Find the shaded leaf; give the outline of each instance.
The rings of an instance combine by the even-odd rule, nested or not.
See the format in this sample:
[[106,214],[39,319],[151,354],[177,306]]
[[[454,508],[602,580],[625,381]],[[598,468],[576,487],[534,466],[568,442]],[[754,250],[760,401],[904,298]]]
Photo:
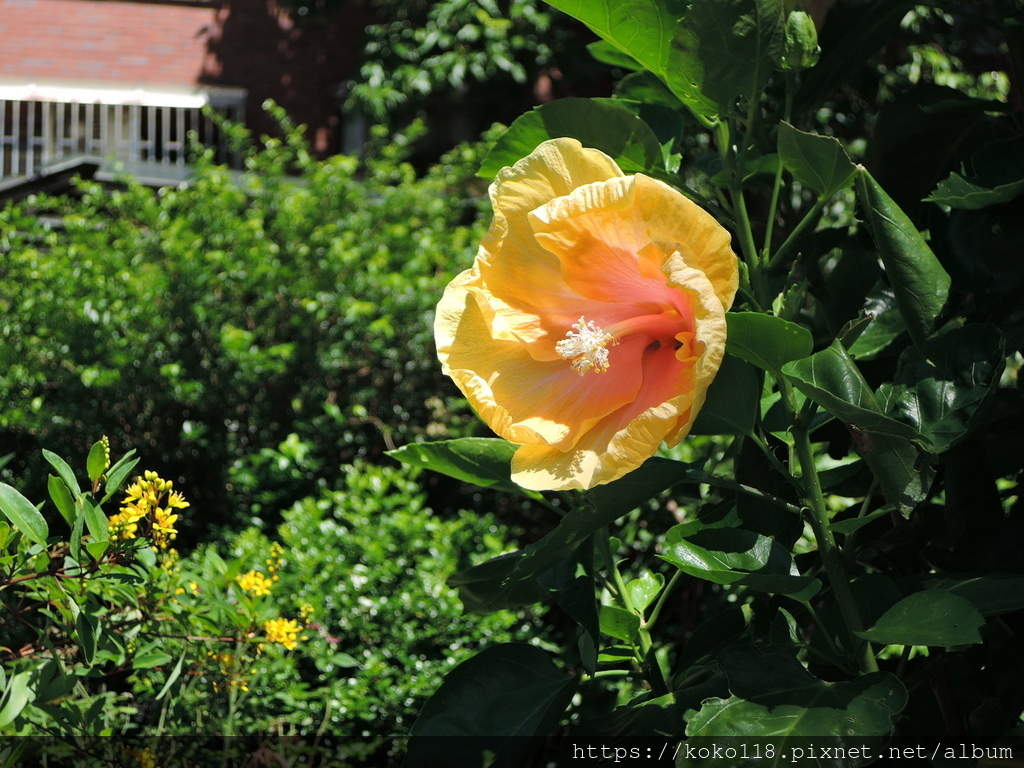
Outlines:
[[[686,732],[696,745],[704,738],[728,736],[750,738],[785,738],[789,753],[795,747],[807,747],[810,739],[817,747],[868,744],[879,748],[891,733],[894,717],[906,706],[907,692],[898,679],[889,673],[877,672],[846,682],[827,683],[813,676],[793,657],[778,653],[758,654],[749,650],[725,651],[720,661],[733,695],[729,699],[714,698],[706,700],[698,713],[690,717]],[[860,752],[854,761],[838,763],[844,765],[866,764],[876,757]]]
[[492,179],[504,166],[510,166],[533,151],[541,143],[551,138],[570,137],[577,139],[585,146],[600,150],[614,159],[622,170],[628,172],[646,171],[662,165],[662,149],[657,137],[648,125],[629,110],[609,100],[597,100],[581,98],[563,98],[541,105],[517,118],[498,139],[482,163],[477,175]]
[[855,634],[870,641],[885,644],[892,644],[947,647],[981,643],[979,630],[985,619],[968,599],[944,590],[928,589],[914,593],[898,602],[887,611],[869,628]]
[[526,547],[511,576],[510,581],[535,578],[569,557],[580,544],[596,531],[611,523],[672,486],[686,479],[687,464],[654,456],[637,469],[616,481],[588,490],[584,496],[585,503],[569,511],[554,529],[538,541]]
[[784,13],[781,0],[694,0],[684,17],[678,33],[673,41],[673,53],[666,81],[676,94],[695,111],[706,110],[710,103],[720,115],[734,112],[736,98],[755,99],[764,88],[781,55],[784,41]]
[[950,285],[950,278],[912,222],[862,166],[856,175],[858,193],[868,225],[894,292],[897,303],[914,343],[919,346],[924,343],[946,302]]
[[629,643],[637,643],[640,621],[637,615],[616,606],[602,605],[599,610],[600,628],[601,632],[610,636]]
[[922,347],[909,349],[904,354],[896,381],[882,385],[878,394],[885,410],[894,417],[912,425],[921,435],[928,450],[937,453],[945,451],[968,434],[974,417],[989,394],[998,384],[1005,362],[1002,335],[994,325],[970,324],[945,330]]
[[966,599],[984,616],[995,615],[1024,610],[1024,576],[1018,575],[952,576],[925,575],[906,579],[899,584],[906,590],[913,589],[922,589],[931,591],[944,590],[952,594]]
[[549,595],[536,579],[519,578],[513,583],[507,583],[508,578],[517,568],[525,553],[518,551],[501,556],[453,574],[446,582],[448,586],[458,590],[460,599],[463,603],[465,611],[471,613],[487,613],[499,610],[513,610],[545,600]]
[[708,390],[707,397],[691,429],[691,434],[702,435],[750,435],[759,405],[761,385],[755,368],[740,358],[727,354],[718,373]]
[[1024,193],[1024,141],[1019,136],[1012,139],[989,143],[969,158],[965,166],[964,175],[953,173],[939,184],[933,193],[926,200],[959,209],[975,210],[1008,202]]
[[512,766],[522,764],[539,742],[556,724],[578,688],[578,679],[559,670],[544,651],[526,644],[503,644],[488,648],[459,665],[446,676],[439,688],[424,705],[412,728],[405,764],[411,768],[440,765],[481,765],[485,751],[494,757],[491,766]]
[[856,167],[838,140],[834,138],[812,134],[798,130],[788,123],[780,122],[778,132],[778,151],[784,165],[799,183],[816,191],[822,199],[830,198],[839,191],[850,185],[856,172]]
[[845,422],[863,431],[911,440],[920,437],[915,429],[884,414],[881,405],[855,364],[839,343],[835,342],[829,347],[811,356],[786,364],[781,371],[797,388],[823,408]]

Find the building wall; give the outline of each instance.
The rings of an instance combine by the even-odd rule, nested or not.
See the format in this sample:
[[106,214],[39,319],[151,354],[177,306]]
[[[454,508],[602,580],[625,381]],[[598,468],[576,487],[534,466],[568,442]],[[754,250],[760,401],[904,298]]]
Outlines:
[[294,20],[267,0],[0,0],[0,83],[55,83],[85,87],[119,88],[185,92],[204,86],[246,89],[246,122],[258,133],[273,128],[260,107],[267,97],[276,100],[298,122],[307,124],[316,150],[325,153],[338,150],[340,125],[333,92],[352,75],[357,64],[363,28],[373,18],[366,2],[354,0],[335,12],[307,22]]

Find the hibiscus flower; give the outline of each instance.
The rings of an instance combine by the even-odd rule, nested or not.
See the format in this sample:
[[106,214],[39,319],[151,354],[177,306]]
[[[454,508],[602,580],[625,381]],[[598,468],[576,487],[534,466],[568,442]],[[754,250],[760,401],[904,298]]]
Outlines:
[[723,357],[726,338],[725,314],[737,292],[738,268],[729,233],[706,212],[670,186],[641,174],[626,176],[608,156],[568,138],[549,140],[512,167],[502,169],[489,190],[495,215],[472,268],[455,277],[439,303],[435,323],[436,344],[444,372],[452,378],[478,414],[498,435],[519,446],[512,459],[512,480],[533,490],[584,489],[612,481],[643,464],[664,442],[672,447],[689,432]]

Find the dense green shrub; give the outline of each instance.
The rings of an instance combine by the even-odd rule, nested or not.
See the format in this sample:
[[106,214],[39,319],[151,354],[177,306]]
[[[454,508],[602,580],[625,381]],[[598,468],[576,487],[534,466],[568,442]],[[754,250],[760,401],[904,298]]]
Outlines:
[[365,163],[343,156],[313,161],[299,131],[290,128],[286,141],[268,140],[249,153],[244,174],[232,173],[201,155],[189,184],[156,192],[128,180],[120,190],[83,182],[78,199],[33,199],[0,213],[0,397],[0,446],[17,454],[6,475],[43,480],[36,458],[42,444],[71,456],[81,455],[100,434],[122,435],[118,450],[137,448],[163,476],[187,481],[208,525],[228,522],[244,514],[273,513],[335,479],[340,464],[425,433],[446,434],[452,423],[432,348],[430,320],[434,303],[453,272],[465,264],[476,237],[477,204],[484,188],[471,180],[478,152],[470,146],[455,150],[420,179],[403,160],[411,137],[379,138]]
[[144,766],[153,755],[164,765],[250,764],[256,754],[283,760],[315,756],[333,766],[384,761],[401,749],[415,712],[450,669],[486,644],[539,637],[536,623],[508,612],[464,618],[458,598],[444,586],[444,579],[459,568],[500,553],[509,531],[490,516],[463,511],[456,519],[440,519],[427,507],[414,470],[359,463],[345,468],[343,488],[295,503],[273,538],[252,527],[224,544],[204,546],[182,559],[173,547],[176,527],[198,512],[182,493],[148,469],[120,493],[138,461],[129,454],[112,466],[105,440],[91,449],[85,491],[79,474],[54,453],[45,454],[54,474],[44,506],[60,510],[52,525],[16,487],[0,483],[0,741],[0,765]]

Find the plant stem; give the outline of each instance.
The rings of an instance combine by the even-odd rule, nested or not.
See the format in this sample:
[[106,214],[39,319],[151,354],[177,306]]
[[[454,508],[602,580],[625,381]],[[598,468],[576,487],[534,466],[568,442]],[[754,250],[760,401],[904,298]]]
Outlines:
[[[774,225],[778,210],[778,203],[780,195],[783,166],[780,158],[775,176],[766,224],[763,251],[765,261],[770,252]],[[795,75],[791,72],[787,72],[785,79],[785,102],[783,120],[787,122],[791,121]]]
[[828,578],[850,636],[851,646],[854,650],[859,668],[863,674],[879,670],[870,644],[856,634],[865,628],[853,596],[849,579],[846,573],[841,554],[829,526],[829,519],[814,460],[809,437],[806,426],[800,422],[792,431],[805,485],[811,525]]
[[783,263],[796,242],[806,229],[818,220],[823,209],[828,202],[828,198],[819,197],[811,208],[791,232],[783,243],[771,258],[769,262],[769,267],[776,267]]

